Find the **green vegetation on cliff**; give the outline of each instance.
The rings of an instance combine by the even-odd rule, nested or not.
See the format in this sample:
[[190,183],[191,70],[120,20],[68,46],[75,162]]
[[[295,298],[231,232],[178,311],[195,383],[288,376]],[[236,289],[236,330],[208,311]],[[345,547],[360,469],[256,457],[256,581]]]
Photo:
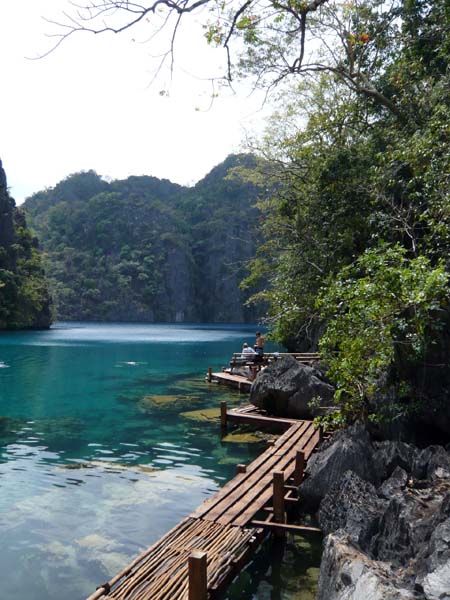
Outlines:
[[[264,239],[247,281],[253,285],[261,275],[270,281],[260,296],[268,302],[274,337],[292,349],[320,348],[331,366],[329,373],[337,387],[337,397],[349,419],[369,416],[377,420],[384,411],[392,418],[426,408],[448,418],[450,380],[450,126],[450,9],[445,0],[407,0],[389,3],[377,2],[328,3],[322,7],[319,22],[328,45],[319,55],[322,68],[313,69],[281,98],[280,107],[261,147],[267,157],[279,161],[283,176],[280,192],[260,206],[266,215]],[[392,398],[390,406],[376,406],[382,396]]]
[[233,169],[239,166],[254,167],[255,159],[250,156],[231,156],[193,188],[184,188],[169,181],[143,176],[108,183],[91,171],[72,175],[50,190],[39,192],[26,201],[24,209],[46,253],[46,267],[51,283],[57,318],[75,320],[243,322],[255,318],[255,311],[243,307],[245,298],[239,287],[244,265],[253,255],[257,239],[258,212],[253,206],[260,190],[257,186],[233,176]]
[[16,207],[14,201],[8,194],[6,176],[0,160],[0,329],[48,328],[50,324],[50,301],[46,279],[42,267],[36,239],[32,236],[27,227],[24,215],[21,210]]

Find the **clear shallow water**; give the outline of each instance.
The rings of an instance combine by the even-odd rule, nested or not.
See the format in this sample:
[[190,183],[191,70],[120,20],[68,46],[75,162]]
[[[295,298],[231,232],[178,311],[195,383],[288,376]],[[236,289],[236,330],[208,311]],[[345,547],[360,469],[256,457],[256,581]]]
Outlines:
[[240,574],[230,586],[223,596],[223,600],[315,600],[317,596],[317,585],[322,547],[321,538],[315,534],[303,536],[288,534],[283,542],[273,537],[267,538],[249,565]]
[[[222,443],[217,424],[188,419],[183,412],[217,407],[222,398],[238,404],[240,395],[203,381],[208,365],[219,369],[245,341],[253,343],[254,328],[235,326],[163,325],[62,323],[45,332],[0,333],[0,548],[0,572],[2,576],[2,598],[45,600],[59,599],[80,600],[94,591],[96,586],[107,580],[233,476],[236,463],[251,461],[262,449],[258,444]],[[266,591],[271,584],[258,565],[251,576],[254,589]],[[230,599],[272,597],[245,595],[240,583],[227,595]]]
[[[127,325],[61,324],[46,332],[0,333],[0,565],[3,598],[40,600],[54,598],[79,599],[93,592],[96,586],[108,579],[140,551],[164,533],[233,475],[235,463],[252,459],[259,450],[252,445],[221,443],[217,424],[195,422],[182,416],[182,412],[216,406],[226,396],[236,403],[240,396],[206,384],[203,378],[208,366],[221,367],[245,340],[253,341],[254,328],[162,325]],[[155,404],[144,399],[150,394],[163,403]]]

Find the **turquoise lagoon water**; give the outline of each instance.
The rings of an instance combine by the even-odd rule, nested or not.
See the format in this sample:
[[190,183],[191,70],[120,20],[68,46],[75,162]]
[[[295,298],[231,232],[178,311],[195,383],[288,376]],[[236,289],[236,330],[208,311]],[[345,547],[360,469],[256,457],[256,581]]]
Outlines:
[[[233,476],[236,463],[251,461],[261,450],[261,445],[223,442],[217,423],[194,420],[183,413],[217,407],[222,398],[236,404],[247,398],[203,381],[208,365],[219,369],[244,342],[254,342],[254,327],[227,326],[60,323],[47,332],[0,333],[0,572],[2,576],[1,598],[52,600],[64,596],[65,600],[80,600],[94,591],[96,586],[107,580]],[[273,567],[264,568],[267,552],[262,551],[261,558],[235,583],[227,598],[304,598],[289,595],[289,583],[284,586],[270,574]],[[282,553],[288,562],[294,551],[288,547]]]

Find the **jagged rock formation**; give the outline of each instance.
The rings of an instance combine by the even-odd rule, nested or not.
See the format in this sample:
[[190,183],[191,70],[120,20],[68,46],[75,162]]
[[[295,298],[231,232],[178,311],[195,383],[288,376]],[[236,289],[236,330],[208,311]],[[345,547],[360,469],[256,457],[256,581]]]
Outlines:
[[236,167],[252,169],[255,159],[249,155],[230,156],[194,187],[188,188],[151,177],[131,177],[122,181],[105,182],[94,171],[72,175],[52,189],[36,194],[26,201],[24,207],[46,253],[46,267],[51,281],[57,318],[71,320],[198,322],[250,322],[257,318],[255,311],[245,307],[245,297],[239,288],[247,260],[253,256],[257,245],[258,210],[253,206],[261,189],[241,177],[230,175]]
[[0,160],[0,329],[48,328],[51,322],[50,307],[50,300],[46,279],[42,267],[36,239],[32,237],[27,227],[24,215],[21,210],[16,207],[14,201],[8,193],[6,175]]
[[362,426],[355,426],[344,432],[340,432],[331,442],[308,466],[309,475],[299,489],[301,500],[312,498],[319,503],[318,520],[326,536],[320,573],[318,600],[359,600],[366,597],[375,600],[450,600],[450,453],[441,446],[430,446],[422,450],[410,444],[389,441],[373,442]]
[[287,417],[305,418],[309,419],[319,414],[323,414],[330,407],[334,408],[333,403],[334,388],[326,381],[322,373],[317,369],[300,363],[294,358],[290,356],[285,356],[270,364],[266,369],[259,373],[251,388],[250,402],[255,405],[266,410],[271,414]]

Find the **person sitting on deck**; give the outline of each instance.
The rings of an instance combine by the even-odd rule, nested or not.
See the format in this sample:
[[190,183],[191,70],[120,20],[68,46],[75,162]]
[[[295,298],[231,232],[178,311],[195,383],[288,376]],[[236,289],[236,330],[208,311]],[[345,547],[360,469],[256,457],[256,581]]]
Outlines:
[[249,346],[248,346],[247,342],[244,342],[242,350],[242,357],[246,360],[253,360],[253,359],[256,354],[255,350]]

